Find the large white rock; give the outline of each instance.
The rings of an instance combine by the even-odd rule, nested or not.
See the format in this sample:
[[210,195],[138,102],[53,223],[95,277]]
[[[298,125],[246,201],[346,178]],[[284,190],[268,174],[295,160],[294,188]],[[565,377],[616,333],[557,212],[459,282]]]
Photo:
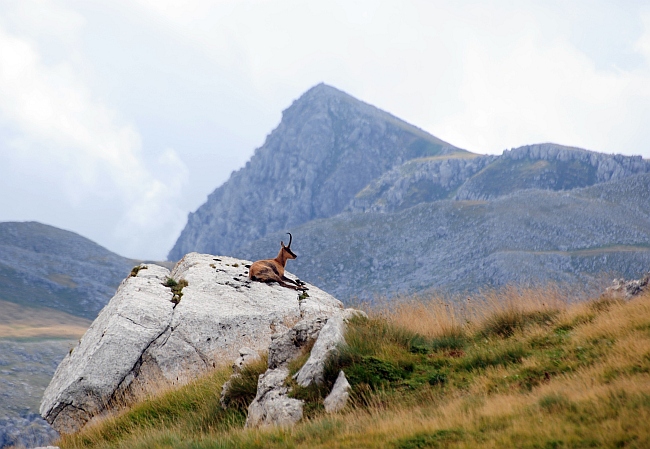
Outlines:
[[[171,272],[162,267],[149,264],[135,275],[124,280],[109,303],[101,312],[79,343],[61,363],[44,395],[40,410],[42,416],[59,432],[70,433],[78,430],[93,417],[119,404],[122,400],[154,392],[162,387],[185,383],[205,371],[220,365],[229,364],[239,355],[239,349],[246,346],[256,351],[265,351],[269,346],[272,334],[287,331],[299,320],[333,315],[342,309],[342,303],[314,286],[309,285],[309,297],[299,301],[297,292],[274,284],[249,282],[245,265],[251,262],[232,258],[190,253],[183,258]],[[168,277],[187,280],[189,284],[182,291],[183,295],[178,305],[173,305],[171,289],[162,285]]]

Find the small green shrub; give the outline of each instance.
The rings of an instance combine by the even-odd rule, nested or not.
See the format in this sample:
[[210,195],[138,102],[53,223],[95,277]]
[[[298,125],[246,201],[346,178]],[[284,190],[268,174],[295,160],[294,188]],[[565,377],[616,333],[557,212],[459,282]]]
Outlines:
[[449,447],[450,442],[451,443],[462,441],[465,437],[465,432],[461,429],[441,429],[431,433],[420,433],[410,437],[399,439],[394,444],[395,449],[411,449],[434,448]]
[[499,348],[495,350],[482,350],[464,358],[459,361],[459,367],[467,371],[471,371],[480,369],[484,369],[491,366],[506,366],[512,364],[520,363],[523,358],[527,355],[527,352],[521,344],[516,344],[503,348]]
[[557,311],[550,311],[552,310],[543,311],[525,312],[515,307],[511,307],[501,311],[496,312],[488,317],[483,324],[480,332],[482,336],[487,337],[495,335],[504,338],[511,337],[517,330],[521,330],[530,325],[535,324],[543,324],[552,322],[553,318],[557,315]]
[[434,371],[429,374],[428,380],[427,378],[429,384],[433,386],[440,385],[444,385],[447,381],[447,376],[445,373],[438,371]]
[[189,285],[188,281],[184,279],[177,281],[169,276],[163,285],[170,288],[173,294],[171,301],[176,305],[179,303],[183,295],[182,291],[184,287]]
[[140,270],[148,269],[147,268],[147,266],[143,265],[139,265],[134,267],[133,267],[130,273],[131,278],[132,277],[136,277]]
[[453,333],[436,338],[433,339],[430,344],[431,348],[435,351],[448,350],[461,350],[465,348],[467,341],[466,336],[461,332]]
[[408,370],[394,364],[388,361],[372,356],[364,356],[354,359],[352,363],[344,370],[349,381],[352,386],[363,383],[368,385],[373,388],[379,387],[388,383],[398,381],[407,377]]

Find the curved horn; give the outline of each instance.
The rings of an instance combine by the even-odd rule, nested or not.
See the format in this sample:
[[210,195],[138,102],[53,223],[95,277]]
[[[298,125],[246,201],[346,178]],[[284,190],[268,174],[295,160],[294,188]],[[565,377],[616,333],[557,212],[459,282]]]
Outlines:
[[287,248],[290,248],[292,240],[292,236],[291,233],[287,233],[290,237],[289,244],[288,242]]

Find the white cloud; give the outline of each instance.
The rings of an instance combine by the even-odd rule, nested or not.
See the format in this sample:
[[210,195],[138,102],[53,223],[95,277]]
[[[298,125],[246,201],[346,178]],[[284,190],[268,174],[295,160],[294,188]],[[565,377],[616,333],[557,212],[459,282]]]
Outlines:
[[[146,166],[141,154],[141,137],[132,125],[121,123],[118,113],[95,98],[70,63],[45,64],[35,44],[0,29],[0,117],[4,125],[14,130],[14,137],[6,140],[2,151],[6,153],[6,169],[17,163],[31,165],[34,172],[49,171],[58,175],[49,182],[57,182],[72,204],[119,200],[124,210],[122,217],[111,217],[117,226],[130,228],[129,238],[112,243],[111,247],[124,254],[162,257],[182,226],[185,212],[175,205],[187,175],[184,165],[170,149],[161,156],[176,165],[177,171],[168,171],[169,179],[161,179]],[[108,218],[95,215],[88,210],[88,216],[79,218],[90,222]],[[106,235],[91,235],[101,243],[111,241]],[[150,240],[152,236],[160,238],[160,247],[156,249]],[[48,186],[44,186],[43,194],[48,195]]]

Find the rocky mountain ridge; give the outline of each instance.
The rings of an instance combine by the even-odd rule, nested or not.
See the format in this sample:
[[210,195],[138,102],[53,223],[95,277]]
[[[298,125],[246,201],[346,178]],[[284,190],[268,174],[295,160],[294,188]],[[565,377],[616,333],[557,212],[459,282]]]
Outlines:
[[[638,278],[650,264],[650,173],[570,191],[524,190],[489,201],[463,201],[445,200],[421,204],[396,212],[346,213],[327,219],[314,221],[292,229],[295,252],[299,255],[292,270],[303,279],[316,284],[345,301],[356,298],[369,299],[436,290],[453,294],[488,287],[499,287],[511,283],[533,286],[551,282],[579,285],[599,282],[602,277]],[[276,247],[282,234],[276,233],[242,247],[236,252],[239,257],[257,258]]]
[[241,244],[255,240],[273,232],[300,225],[311,220],[330,217],[342,211],[353,197],[370,182],[385,172],[409,159],[447,154],[469,154],[390,115],[327,85],[321,84],[309,90],[284,111],[282,121],[243,168],[233,173],[229,180],[210,194],[206,203],[188,217],[188,223],[169,254],[169,260],[178,260],[186,253],[194,250],[216,254],[229,254]]
[[296,273],[343,299],[418,292],[432,288],[456,292],[512,283],[591,282],[603,275],[637,277],[647,265],[650,236],[646,203],[650,203],[650,161],[637,156],[611,155],[549,143],[530,145],[504,151],[502,155],[480,155],[461,150],[329,86],[319,85],[307,92],[284,112],[282,122],[246,166],[237,172],[193,214],[169,257],[176,259],[187,250],[222,253],[253,259],[273,256],[284,232],[291,231],[296,238],[296,251],[303,255],[295,264]]

